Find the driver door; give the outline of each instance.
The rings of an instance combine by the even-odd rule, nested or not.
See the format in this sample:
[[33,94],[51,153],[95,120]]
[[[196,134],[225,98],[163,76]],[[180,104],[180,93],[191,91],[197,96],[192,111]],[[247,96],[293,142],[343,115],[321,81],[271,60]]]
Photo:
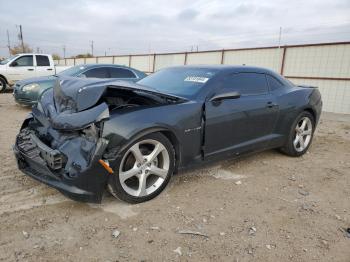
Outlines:
[[256,150],[265,146],[269,139],[269,136],[273,131],[279,111],[274,96],[269,93],[265,74],[255,73],[235,73],[229,75],[222,81],[221,88],[219,88],[218,93],[225,93],[237,91],[242,96],[234,99],[225,99],[218,102],[206,101],[206,111],[205,138],[205,156],[209,157],[220,154],[234,154],[238,155],[244,152]]
[[34,65],[33,60],[33,55],[23,55],[18,58],[11,63],[8,67],[8,78],[10,82],[15,82],[24,79],[37,76],[34,74],[36,74]]

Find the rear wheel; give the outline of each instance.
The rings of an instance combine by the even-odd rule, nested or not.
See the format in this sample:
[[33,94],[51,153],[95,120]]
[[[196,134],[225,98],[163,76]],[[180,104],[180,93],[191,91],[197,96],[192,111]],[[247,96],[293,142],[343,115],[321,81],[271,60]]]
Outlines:
[[300,156],[306,153],[311,144],[314,132],[314,128],[315,124],[314,117],[308,111],[304,111],[297,117],[292,126],[290,131],[286,145],[282,149],[281,147],[282,152],[283,152],[290,156]]
[[7,86],[7,84],[5,80],[5,78],[4,80],[1,76],[0,79],[0,92],[4,92]]
[[108,190],[113,196],[130,203],[138,203],[150,200],[162,192],[168,183],[174,171],[175,161],[175,155],[173,147],[169,140],[163,135],[159,133],[154,133],[143,137],[133,143],[121,154],[121,158],[117,160],[115,167],[113,168],[114,172],[110,177],[108,184]]

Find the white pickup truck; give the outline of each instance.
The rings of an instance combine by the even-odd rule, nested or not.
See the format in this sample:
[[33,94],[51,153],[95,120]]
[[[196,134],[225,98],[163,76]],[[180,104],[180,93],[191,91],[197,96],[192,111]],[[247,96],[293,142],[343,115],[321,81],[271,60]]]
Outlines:
[[33,77],[45,76],[54,75],[68,68],[64,66],[55,66],[54,61],[51,55],[43,54],[37,54],[27,53],[25,54],[18,54],[10,57],[0,62],[0,92],[3,92],[7,86],[11,86],[17,81]]

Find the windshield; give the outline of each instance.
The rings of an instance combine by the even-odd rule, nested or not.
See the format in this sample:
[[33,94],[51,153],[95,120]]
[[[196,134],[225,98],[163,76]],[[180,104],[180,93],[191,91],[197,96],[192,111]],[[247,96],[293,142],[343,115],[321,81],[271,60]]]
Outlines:
[[217,70],[213,69],[197,68],[167,68],[159,71],[137,82],[137,83],[164,93],[189,98],[193,97],[206,83],[210,79],[216,74]]
[[7,63],[18,56],[20,55],[15,55],[13,56],[12,56],[8,58],[1,61],[0,64],[3,65],[7,64]]
[[60,76],[75,76],[85,69],[86,69],[86,67],[82,65],[76,65],[78,66],[74,66],[62,71],[56,75]]

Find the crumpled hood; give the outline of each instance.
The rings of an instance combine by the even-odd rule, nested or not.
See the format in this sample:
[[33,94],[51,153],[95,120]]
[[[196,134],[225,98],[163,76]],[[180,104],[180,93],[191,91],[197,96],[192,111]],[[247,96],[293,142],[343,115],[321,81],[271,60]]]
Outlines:
[[58,78],[55,76],[43,76],[41,77],[36,77],[30,78],[16,82],[17,85],[22,86],[29,84],[35,84],[33,83],[41,84],[49,82],[55,83],[53,82]]
[[165,94],[144,86],[131,82],[119,80],[83,78],[68,77],[58,76],[54,88],[54,100],[56,108],[59,112],[65,111],[74,112],[79,112],[87,109],[95,105],[99,100],[107,88],[125,89],[142,92],[150,93],[157,96],[180,99],[185,99],[173,95]]

